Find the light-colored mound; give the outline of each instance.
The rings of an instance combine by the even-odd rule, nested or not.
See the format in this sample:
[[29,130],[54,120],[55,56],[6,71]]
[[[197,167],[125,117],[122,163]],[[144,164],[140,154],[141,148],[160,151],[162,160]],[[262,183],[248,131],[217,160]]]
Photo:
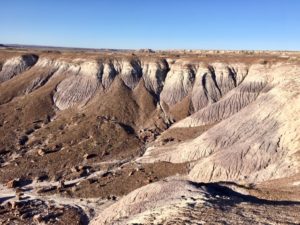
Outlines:
[[113,64],[114,63],[110,61],[110,62],[105,63],[103,66],[102,83],[103,87],[106,89],[110,86],[114,79],[117,74],[117,72]]
[[[134,191],[129,194],[120,200],[116,203],[107,208],[97,216],[97,218],[90,224],[125,224],[136,217],[139,214],[145,212],[149,210],[157,209],[156,215],[158,212],[162,218],[171,216],[177,214],[176,205],[181,206],[187,205],[192,199],[196,199],[200,201],[204,199],[204,195],[205,191],[196,187],[196,186],[191,183],[187,181],[175,180],[170,181],[162,181],[145,186]],[[182,201],[184,196],[185,199],[186,197],[186,201]],[[178,207],[178,211],[180,208]],[[164,209],[164,211],[160,210]]]
[[139,81],[142,76],[142,71],[139,60],[129,60],[131,61],[126,60],[122,60],[119,62],[121,67],[120,76],[121,78],[124,82],[130,89],[134,89],[137,85]]
[[[53,184],[50,180],[58,180],[60,184],[55,192],[51,190],[45,195],[41,193],[40,198],[57,198],[53,193],[84,198],[91,197],[100,198],[109,205],[93,205],[95,212],[87,208],[92,224],[299,224],[300,205],[295,202],[299,199],[300,149],[300,75],[299,58],[282,58],[279,52],[275,56],[256,54],[207,55],[183,53],[142,54],[126,52],[85,53],[81,51],[55,53],[33,50],[39,56],[30,60],[30,55],[15,57],[25,51],[0,53],[1,74],[0,93],[0,145],[1,183],[14,179],[20,184],[23,179],[48,179],[47,184]],[[247,194],[274,200],[268,201],[258,199]],[[225,187],[229,184],[236,191],[242,191],[243,195]],[[169,178],[178,173],[177,178]],[[198,182],[219,182],[215,183],[202,183]],[[69,187],[69,182],[75,183]]]
[[111,60],[84,62],[77,65],[75,64],[71,66],[65,71],[66,77],[57,88],[56,94],[54,96],[54,101],[57,107],[62,110],[75,105],[83,106],[95,95],[96,90],[99,88],[105,91],[109,89],[116,77],[120,78],[129,89],[134,90],[142,78],[144,80],[145,86],[149,92],[155,93],[159,93],[162,87],[162,83],[164,79],[164,75],[167,71],[167,66],[164,61],[155,61],[151,60],[144,62],[143,72],[142,70],[141,63],[139,59],[111,59]]
[[168,65],[166,61],[164,60],[145,60],[142,62],[143,74],[143,78],[145,83],[145,87],[152,93],[159,95],[163,87],[164,82],[166,75],[168,71]]
[[[172,118],[172,111],[164,110],[179,105],[176,109],[180,111],[180,102],[184,101],[186,108],[190,107],[190,102],[195,113],[173,125],[173,128],[179,128],[192,127],[219,123],[197,138],[174,145],[148,148],[145,154],[140,160],[144,162],[167,161],[178,163],[185,162],[193,162],[190,174],[191,179],[198,181],[238,180],[257,181],[279,178],[285,174],[292,175],[299,170],[297,158],[292,156],[299,148],[299,121],[297,116],[299,112],[299,66],[289,63],[271,65],[267,63],[247,65],[242,63],[228,63],[212,62],[208,64],[186,60],[173,61],[156,58],[116,58],[92,60],[77,59],[69,60],[40,58],[30,71],[22,73],[22,69],[28,69],[33,61],[33,54],[7,60],[0,72],[9,77],[17,71],[21,73],[22,88],[14,84],[19,93],[29,93],[39,88],[49,81],[58,77],[61,81],[54,91],[53,99],[56,107],[63,110],[76,105],[81,106],[86,105],[90,100],[104,97],[111,93],[118,93],[111,90],[122,87],[126,93],[113,100],[114,95],[105,101],[114,103],[123,112],[130,112],[130,124],[134,124],[138,118],[140,124],[154,114],[157,105],[164,105],[163,116],[167,118]],[[120,104],[125,95],[133,101],[129,104]],[[9,69],[14,67],[9,65],[18,65],[12,74]],[[156,95],[161,102],[156,102],[151,94]],[[121,85],[113,85],[114,81],[118,81]],[[28,57],[32,61],[22,59]],[[7,99],[11,98],[10,94]]]
[[66,71],[68,77],[61,82],[57,87],[56,93],[53,98],[56,105],[60,110],[65,109],[72,106],[76,104],[84,105],[94,94],[97,89],[100,85],[101,81],[99,78],[101,74],[102,68],[97,62],[93,61],[88,61],[80,64],[76,67],[70,68]]
[[[223,120],[236,113],[249,104],[254,101],[266,85],[268,77],[267,74],[268,70],[265,66],[260,64],[251,66],[249,72],[244,65],[239,65],[236,67],[229,67],[223,64],[218,63],[215,67],[211,67],[212,72],[209,79],[203,69],[198,70],[200,74],[204,74],[201,78],[202,82],[202,87],[195,83],[192,96],[194,105],[199,109],[196,113],[175,124],[174,127],[191,127],[210,124]],[[242,72],[235,72],[240,70]]]
[[6,81],[30,68],[37,62],[38,58],[36,55],[24,55],[20,56],[9,59],[3,64],[2,69],[0,72],[0,83]]
[[[95,219],[91,221],[91,225],[118,224],[200,224],[286,224],[288,223],[295,224],[300,221],[300,217],[298,213],[300,207],[299,204],[292,203],[288,204],[277,202],[262,200],[235,192],[229,188],[220,184],[198,184],[183,180],[170,179],[147,185],[132,192],[102,211]],[[236,188],[247,194],[247,190],[235,187]]]
[[39,88],[44,85],[50,80],[63,73],[72,66],[71,64],[66,62],[52,59],[44,58],[40,58],[34,67],[32,72],[35,76],[31,79],[31,81],[27,86],[25,92],[27,94]]
[[[264,72],[253,77],[265,77],[267,85],[254,102],[253,102],[229,118],[224,120],[194,140],[171,146],[149,148],[140,160],[145,162],[162,161],[168,161],[177,163],[182,162],[194,162],[190,175],[193,180],[200,181],[218,181],[222,180],[245,181],[261,181],[296,174],[299,170],[300,166],[298,158],[293,155],[300,149],[300,120],[298,115],[300,114],[300,93],[299,89],[300,81],[299,77],[300,71],[299,67],[295,65],[275,65],[270,68],[264,68]],[[250,77],[251,73],[246,77]]]
[[[230,64],[217,62],[213,62],[209,64],[198,62],[192,62],[185,59],[172,61],[156,57],[144,58],[133,57],[115,58],[113,57],[109,58],[89,60],[77,58],[73,59],[57,58],[56,59],[41,57],[34,66],[34,75],[31,81],[27,86],[25,93],[29,93],[39,88],[52,79],[62,75],[62,81],[58,86],[54,96],[54,102],[59,109],[66,109],[75,105],[82,106],[86,104],[95,94],[99,87],[104,90],[108,90],[116,77],[120,78],[129,89],[134,90],[142,79],[147,90],[159,100],[171,106],[186,99],[191,99],[191,105],[195,111],[204,110],[197,114],[203,114],[203,119],[212,111],[217,112],[209,106],[220,107],[214,104],[224,97],[227,93],[239,87],[248,73],[248,66],[241,63],[234,63]],[[28,59],[29,55],[9,59],[6,61],[1,72],[6,78],[2,75],[3,79],[9,79],[16,74],[21,74],[33,63]],[[195,124],[201,123],[198,118],[202,116],[188,118],[186,123]],[[242,107],[235,107],[236,112]],[[228,104],[225,100],[221,105]],[[225,112],[225,116],[231,112]],[[249,102],[245,100],[245,105]]]
[[244,64],[240,64],[236,63],[231,65],[229,65],[222,63],[212,63],[210,66],[200,65],[197,71],[195,81],[192,92],[192,101],[195,111],[202,109],[207,106],[216,102],[224,96],[228,92],[240,84],[248,73],[248,67]]
[[[101,61],[92,61],[90,62],[86,61],[78,64],[74,64],[76,60],[73,60],[72,64],[68,65],[68,69],[64,71],[66,78],[60,83],[54,96],[54,101],[57,107],[62,110],[75,105],[83,106],[95,95],[96,90],[99,88],[105,90],[105,91],[109,89],[116,77],[120,78],[128,88],[132,90],[136,88],[141,79],[143,79],[145,86],[150,93],[159,94],[162,88],[164,79],[167,72],[168,66],[164,60],[150,59],[143,62],[143,68],[139,59],[125,59],[113,59]],[[56,72],[56,74],[61,74],[61,72]]]
[[166,77],[164,86],[160,96],[160,99],[166,103],[170,105],[172,105],[180,101],[186,96],[188,95],[192,88],[195,76],[195,69],[196,71],[195,65],[193,65],[185,61],[178,61],[171,65],[170,70],[167,75]]

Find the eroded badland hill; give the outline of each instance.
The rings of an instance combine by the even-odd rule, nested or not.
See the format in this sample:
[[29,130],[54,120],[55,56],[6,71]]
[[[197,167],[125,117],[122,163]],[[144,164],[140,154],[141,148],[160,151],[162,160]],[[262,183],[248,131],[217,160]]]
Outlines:
[[40,49],[15,49],[1,48],[0,56],[0,223],[5,224],[221,224],[300,224],[300,52],[208,51],[106,51],[47,51]]

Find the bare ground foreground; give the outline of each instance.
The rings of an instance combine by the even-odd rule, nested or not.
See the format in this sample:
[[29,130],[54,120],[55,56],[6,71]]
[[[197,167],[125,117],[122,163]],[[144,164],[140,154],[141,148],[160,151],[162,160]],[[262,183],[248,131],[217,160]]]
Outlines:
[[18,48],[0,47],[0,224],[211,224],[300,224],[300,52],[247,51],[133,51],[64,49]]

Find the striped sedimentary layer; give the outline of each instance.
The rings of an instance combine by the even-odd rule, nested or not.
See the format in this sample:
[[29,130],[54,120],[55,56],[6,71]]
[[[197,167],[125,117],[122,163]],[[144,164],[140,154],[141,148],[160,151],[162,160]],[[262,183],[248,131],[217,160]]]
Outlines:
[[37,61],[39,56],[27,54],[29,55],[24,55],[12,58],[7,60],[2,66],[0,73],[0,83],[1,83],[8,80],[21,73],[31,68]]
[[144,162],[165,161],[176,163],[191,162],[190,179],[197,181],[233,181],[256,182],[289,176],[298,173],[300,167],[296,156],[300,148],[300,121],[299,117],[300,109],[300,93],[299,89],[300,81],[299,76],[300,70],[299,66],[290,64],[283,65],[279,64],[267,68],[261,65],[255,65],[250,68],[247,76],[239,86],[226,94],[221,100],[206,107],[175,124],[174,127],[186,127],[202,125],[209,121],[222,121],[196,138],[179,144],[159,147],[149,147],[140,161]]
[[[7,60],[3,65],[0,77],[2,81],[8,80],[14,76],[18,75],[31,68],[35,70],[39,70],[39,76],[35,77],[25,92],[28,93],[42,86],[52,77],[62,75],[65,77],[58,86],[54,98],[54,102],[59,109],[64,109],[76,105],[83,105],[90,100],[97,89],[104,90],[108,89],[116,77],[119,77],[129,89],[133,90],[142,79],[147,90],[152,94],[156,96],[159,101],[164,102],[169,105],[173,105],[179,102],[186,97],[190,97],[194,111],[198,111],[218,101],[226,95],[229,91],[238,87],[247,75],[248,71],[248,65],[235,63],[231,65],[222,63],[214,63],[207,65],[201,63],[191,63],[186,60],[171,61],[167,59],[155,58],[119,58],[92,60],[77,59],[67,62],[62,59],[53,60],[44,57],[39,59],[33,55],[26,55]],[[240,87],[241,92],[247,92],[247,87]],[[251,88],[254,84],[249,84]]]
[[[299,163],[293,155],[300,149],[299,92],[299,77],[300,69],[297,64],[287,63],[257,63],[253,64],[237,63],[223,63],[215,61],[207,63],[185,59],[172,60],[155,57],[148,58],[128,57],[97,59],[74,59],[69,61],[62,59],[52,59],[30,55],[24,55],[4,61],[0,74],[2,88],[15,77],[30,76],[34,74],[33,78],[26,87],[24,93],[31,93],[51,81],[60,80],[53,91],[53,101],[56,107],[61,110],[77,106],[83,106],[90,102],[96,94],[101,94],[115,87],[126,87],[126,94],[132,92],[136,96],[140,94],[141,83],[151,95],[147,95],[143,92],[144,96],[153,96],[158,107],[162,109],[164,114],[169,114],[168,109],[188,99],[191,108],[189,116],[173,124],[171,128],[186,128],[219,123],[206,132],[192,140],[185,141],[179,144],[148,148],[140,160],[144,162],[169,161],[174,163],[191,162],[190,179],[197,181],[241,180],[254,181],[262,181],[294,174],[299,172]],[[112,85],[116,79],[123,85]]]

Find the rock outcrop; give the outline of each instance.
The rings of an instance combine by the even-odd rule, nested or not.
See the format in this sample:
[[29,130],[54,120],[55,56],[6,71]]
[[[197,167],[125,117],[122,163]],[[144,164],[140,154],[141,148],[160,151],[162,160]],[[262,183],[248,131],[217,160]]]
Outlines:
[[180,101],[186,96],[187,96],[192,89],[195,77],[196,66],[184,61],[183,62],[177,61],[172,65],[170,66],[170,70],[167,75],[164,86],[162,92],[160,96],[161,101],[163,101],[169,105],[172,105]]
[[[137,215],[155,209],[158,211],[153,214],[157,214],[160,210],[161,217],[171,217],[183,209],[179,206],[187,205],[193,199],[201,200],[205,198],[205,190],[197,187],[197,186],[187,181],[176,180],[164,181],[151,184],[136,190],[126,196],[116,203],[107,208],[96,217],[98,218],[90,223],[94,225],[107,224],[134,224],[135,222],[139,223],[142,221],[131,221],[136,219]],[[182,198],[187,199],[183,204]]]
[[[205,115],[202,109],[190,117],[179,122],[173,127],[184,127],[201,125],[207,123],[207,118],[217,121],[223,119],[222,121],[197,138],[177,145],[162,147],[150,147],[140,161],[168,161],[176,163],[183,162],[194,162],[190,174],[191,179],[198,181],[243,181],[254,182],[278,178],[299,172],[299,162],[293,158],[300,146],[300,121],[296,115],[300,112],[299,103],[300,99],[297,87],[300,83],[297,75],[300,71],[298,66],[278,64],[268,68],[261,66],[254,66],[249,72],[242,85],[232,94],[224,96],[225,104],[222,100],[209,106],[210,111]],[[227,108],[231,110],[229,114],[224,114]]]
[[[105,93],[110,93],[111,88],[123,87],[127,97],[132,99],[133,110],[125,106],[124,111],[135,112],[133,118],[137,118],[136,108],[144,112],[141,121],[145,120],[152,113],[162,119],[165,129],[173,122],[171,107],[176,107],[180,111],[182,106],[181,101],[188,102],[191,114],[172,125],[170,129],[195,127],[219,123],[197,138],[178,144],[156,147],[149,147],[143,157],[139,160],[143,162],[168,161],[174,163],[193,162],[190,174],[191,178],[196,181],[214,181],[225,180],[236,181],[240,180],[257,181],[279,178],[287,173],[292,174],[298,172],[298,164],[291,159],[299,146],[299,121],[296,116],[299,112],[299,93],[298,88],[299,82],[298,75],[300,71],[298,64],[288,63],[273,63],[257,62],[253,63],[235,62],[202,62],[198,60],[152,58],[132,56],[91,59],[52,59],[30,55],[25,55],[5,61],[0,76],[3,82],[18,74],[22,76],[23,71],[30,69],[35,76],[27,85],[25,93],[30,93],[40,88],[48,82],[60,77],[60,81],[53,92],[53,100],[56,107],[61,110],[76,106],[82,107],[93,102],[94,96],[105,96]],[[160,129],[157,122],[154,122],[154,129]],[[140,95],[147,99],[145,103]],[[116,81],[119,85],[111,85]]]
[[0,72],[0,83],[10,79],[19,74],[27,70],[31,67],[37,62],[38,58],[39,57],[35,55],[31,55],[27,54],[29,55],[24,55],[16,57],[9,59],[3,64],[2,69]]
[[272,201],[266,201],[250,198],[245,190],[239,190],[246,193],[246,195],[238,193],[225,186],[216,184],[203,184],[195,183],[184,180],[171,179],[147,185],[130,193],[115,203],[103,210],[95,219],[91,221],[91,225],[128,224],[204,224],[206,223],[217,224],[227,223],[234,224],[255,224],[268,223],[270,220],[270,215],[272,215],[272,221],[276,223],[282,223],[300,221],[299,217],[295,216],[300,205],[286,205],[279,203],[275,206],[272,206]]
[[[40,192],[47,191],[47,201],[75,206],[85,211],[89,217],[91,224],[202,224],[206,223],[221,224],[227,223],[232,224],[299,224],[299,202],[276,202],[272,200],[299,200],[300,154],[300,77],[299,54],[291,53],[217,52],[208,52],[180,51],[151,53],[123,51],[88,52],[72,51],[49,52],[36,49],[31,55],[4,49],[0,54],[0,183],[23,178],[19,185],[14,185],[17,198],[25,200],[29,197],[45,198]],[[8,191],[0,185],[0,189],[5,201],[15,194]],[[248,195],[262,196],[273,201],[262,200]],[[12,212],[9,208],[0,219]]]
[[70,67],[65,73],[66,73],[67,78],[62,81],[57,87],[56,93],[53,98],[55,103],[58,108],[62,110],[72,106],[76,104],[84,105],[94,94],[97,89],[101,83],[101,78],[103,67],[96,62],[84,62],[78,65]]

